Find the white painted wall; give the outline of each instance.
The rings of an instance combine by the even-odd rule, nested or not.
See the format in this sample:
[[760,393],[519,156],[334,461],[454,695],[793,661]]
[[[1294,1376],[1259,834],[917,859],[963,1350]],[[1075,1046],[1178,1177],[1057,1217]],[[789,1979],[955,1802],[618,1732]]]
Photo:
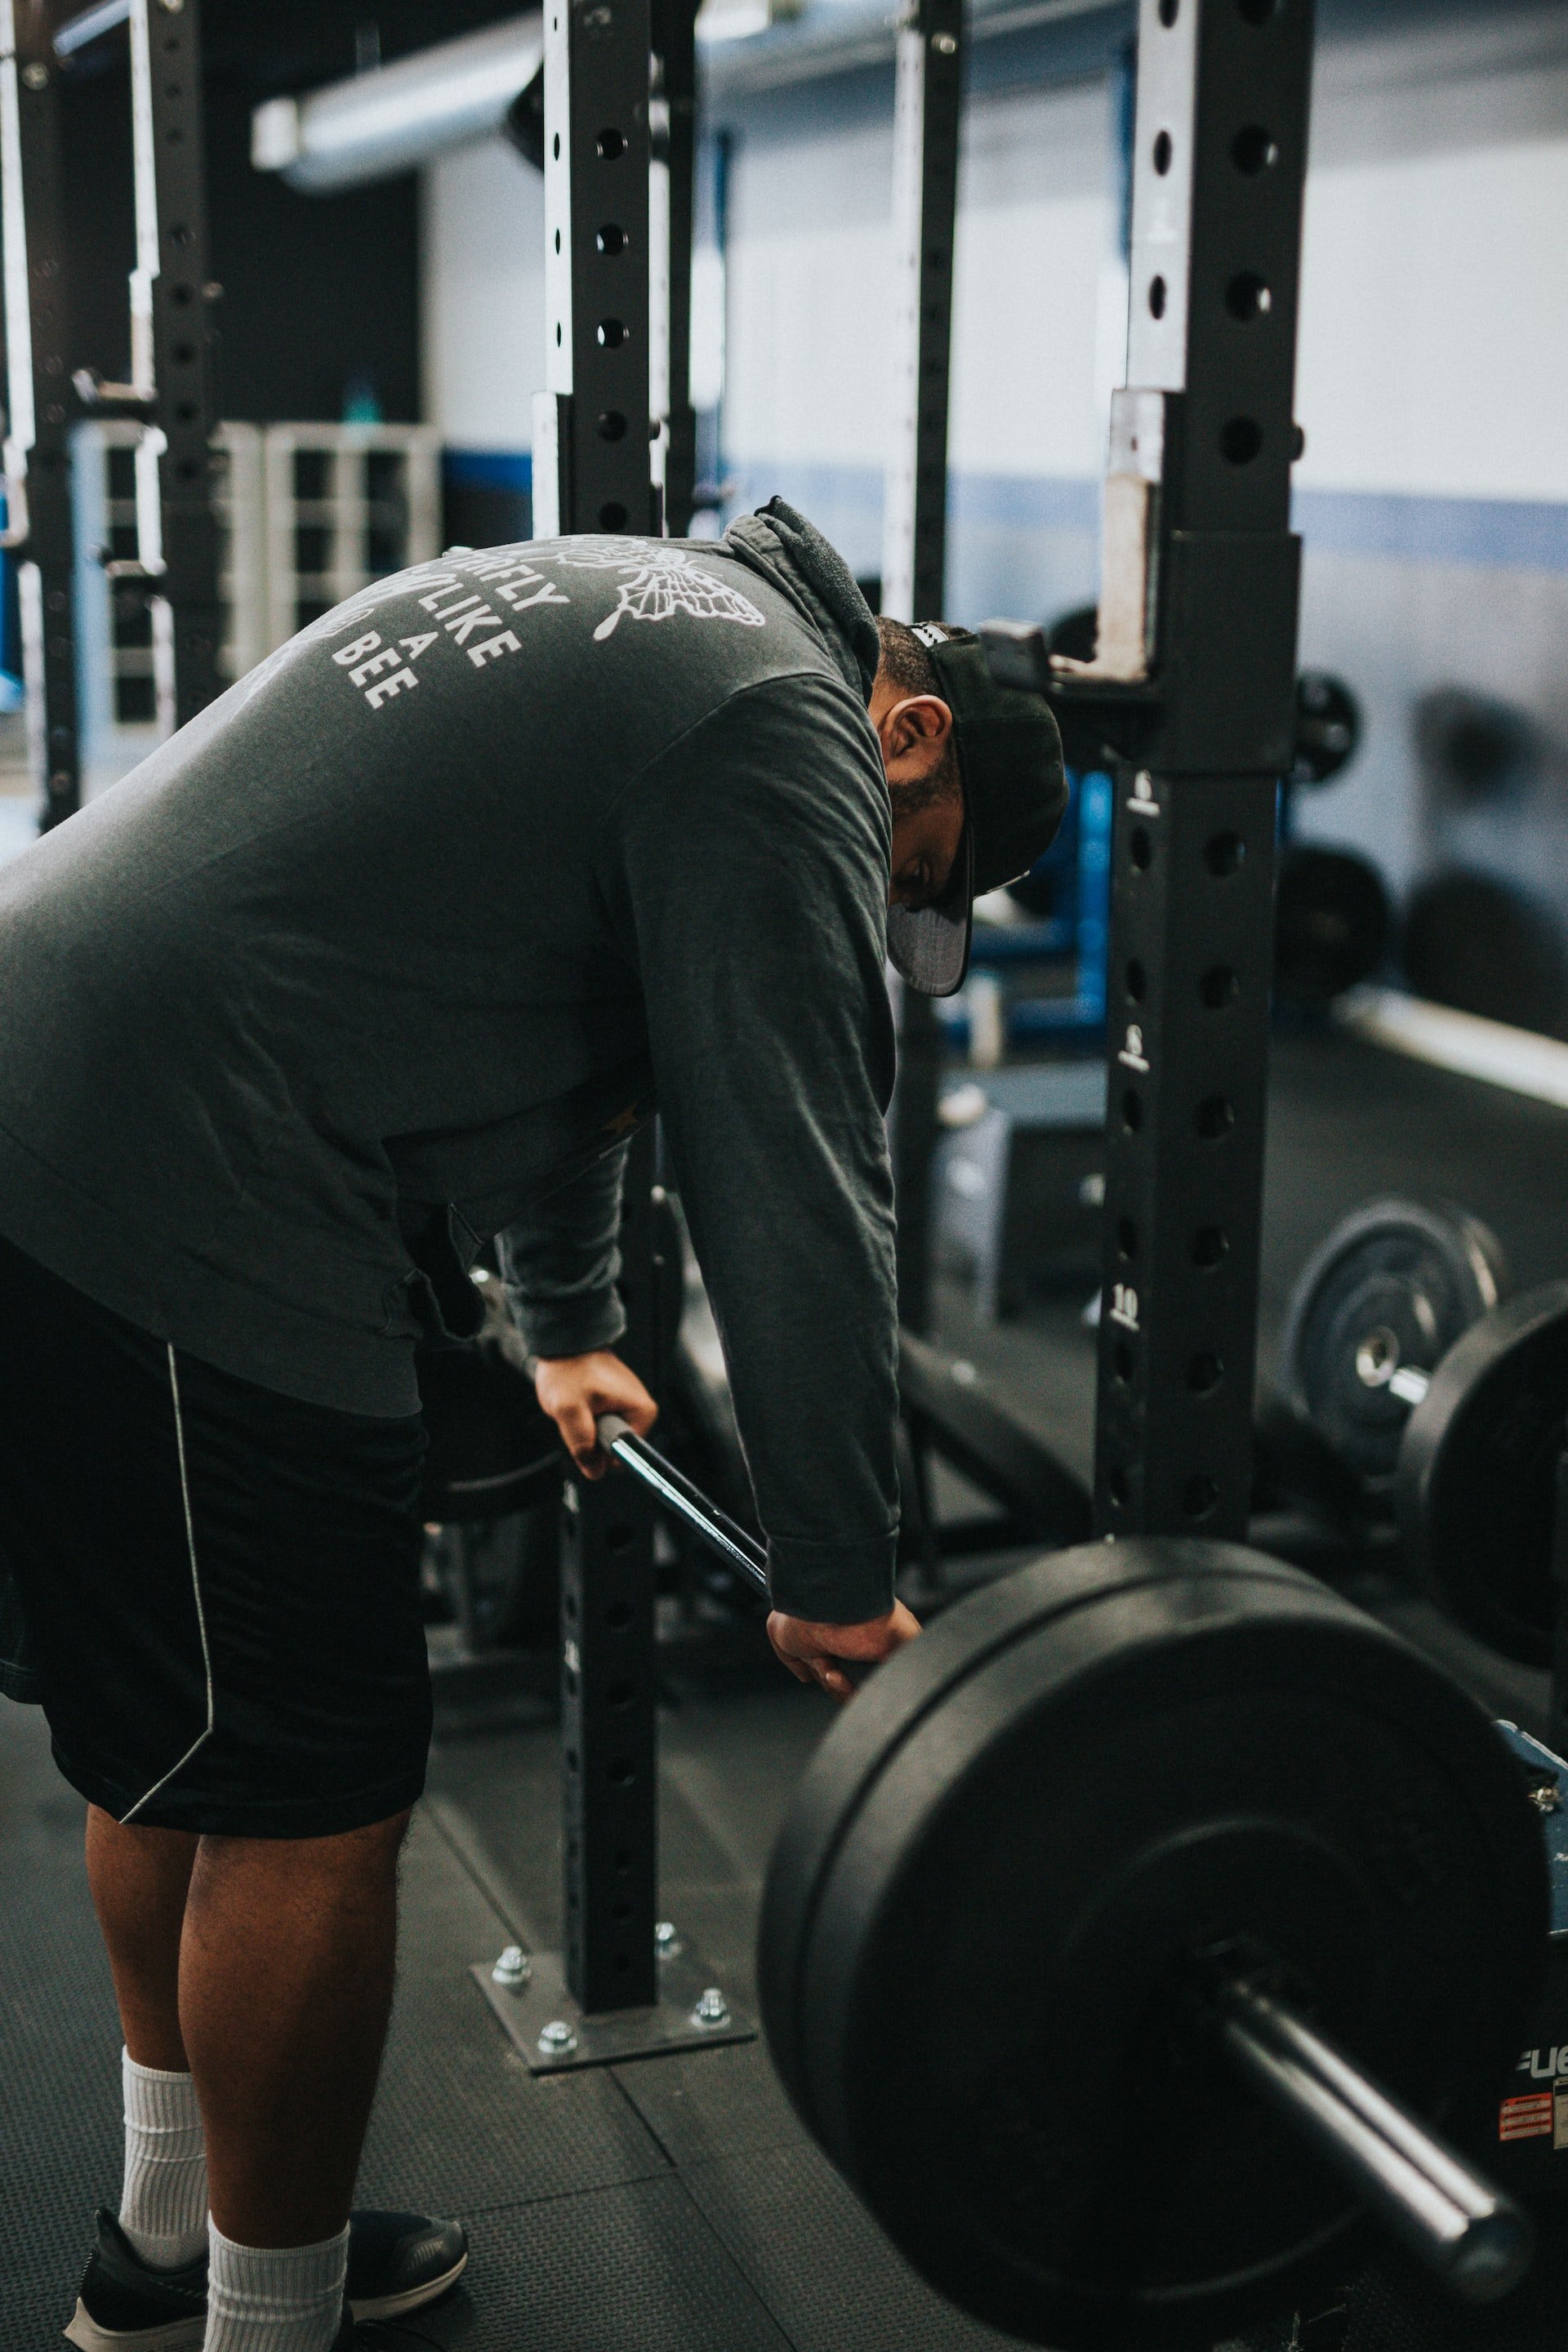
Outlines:
[[1501,19],[1489,36],[1432,36],[1398,44],[1349,43],[1325,50],[1317,78],[1305,227],[1297,406],[1309,436],[1300,485],[1434,495],[1568,499],[1568,432],[1563,392],[1568,367],[1568,9],[1546,18]]
[[[1366,750],[1343,785],[1304,806],[1303,829],[1365,847],[1399,887],[1446,856],[1486,862],[1568,904],[1568,6],[1509,6],[1499,2],[1458,26],[1324,46],[1316,74],[1304,253],[1298,413],[1308,433],[1298,484],[1365,520],[1364,544],[1346,548],[1307,499],[1302,658],[1341,670],[1364,699]],[[952,403],[949,611],[971,621],[999,611],[1050,616],[1095,592],[1094,495],[1125,317],[1115,257],[1110,93],[1098,83],[976,92],[967,110],[961,178]],[[795,495],[863,572],[879,569],[880,481],[889,417],[890,78],[887,103],[828,88],[729,112],[735,132],[728,302],[727,456],[742,500]],[[447,159],[426,173],[425,286],[428,413],[458,446],[525,447],[531,391],[541,379],[542,208],[539,179],[500,143]],[[1527,708],[1559,750],[1538,793],[1459,839],[1436,820],[1415,760],[1410,717],[1418,697],[1436,684],[1466,685]],[[1557,551],[1530,555],[1403,548],[1391,497],[1408,501],[1535,501]]]
[[423,378],[426,419],[438,426],[448,446],[511,452],[530,446],[531,393],[543,383],[543,178],[500,138],[447,155],[426,168],[422,208]]

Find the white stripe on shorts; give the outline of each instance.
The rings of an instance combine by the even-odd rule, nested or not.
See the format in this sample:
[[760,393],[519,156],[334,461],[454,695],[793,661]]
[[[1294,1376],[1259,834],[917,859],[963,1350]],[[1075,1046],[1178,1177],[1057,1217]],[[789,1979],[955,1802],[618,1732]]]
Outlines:
[[204,1663],[206,1717],[205,1727],[179,1760],[120,1818],[122,1824],[129,1823],[183,1769],[211,1737],[215,1727],[215,1687],[195,1541],[176,1359],[173,1343],[167,1343],[167,1355],[171,1392],[173,1403],[188,1557]]

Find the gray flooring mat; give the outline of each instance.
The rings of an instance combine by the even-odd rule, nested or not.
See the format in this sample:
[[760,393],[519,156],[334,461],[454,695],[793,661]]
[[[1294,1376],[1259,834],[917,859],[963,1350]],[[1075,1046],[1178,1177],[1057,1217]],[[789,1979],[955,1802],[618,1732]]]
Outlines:
[[620,2084],[675,2167],[680,2168],[804,2142],[805,2135],[779,2083],[761,2042],[684,2053],[616,2068]]
[[790,2352],[789,2341],[769,2316],[754,2290],[674,2176],[479,2216],[473,2224],[469,2277],[448,2301],[413,2316],[405,2337],[389,2334],[389,2345],[426,2345],[465,2352]]
[[72,2306],[76,2282],[90,2244],[94,2206],[118,2195],[121,2168],[121,2036],[109,1971],[89,1896],[81,1854],[84,1806],[54,1770],[41,1716],[0,1700],[0,2082],[5,2084],[4,2122],[0,2124],[0,2345],[20,2347],[54,2339]]
[[1016,2352],[1016,2339],[981,2326],[943,2301],[911,2271],[812,2144],[802,2142],[692,2168],[680,2175],[688,2189],[798,2352]]
[[534,2078],[507,2040],[468,1972],[468,1963],[495,1953],[507,1937],[502,1924],[431,1822],[416,1815],[404,1865],[398,1987],[391,2035],[361,2173],[362,2202],[467,2213],[540,2197],[556,2197],[647,2177],[666,2168],[658,2146],[607,2074],[596,2069],[564,2076]]

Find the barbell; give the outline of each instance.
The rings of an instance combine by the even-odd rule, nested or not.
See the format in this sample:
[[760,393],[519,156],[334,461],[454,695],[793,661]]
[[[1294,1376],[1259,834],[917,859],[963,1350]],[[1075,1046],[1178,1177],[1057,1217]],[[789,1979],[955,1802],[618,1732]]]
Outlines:
[[[1499,1733],[1447,1677],[1341,1599],[1280,1563],[1235,1545],[1142,1538],[1054,1554],[968,1598],[879,1669],[824,1740],[791,1805],[768,1873],[758,1951],[763,2014],[776,2067],[804,2122],[913,2265],[962,2308],[1032,2340],[1071,2348],[1203,2345],[1348,2273],[1370,2213],[1468,2301],[1504,2294],[1529,2263],[1531,2223],[1459,2149],[1494,2114],[1544,1953],[1547,1874],[1539,1822]],[[600,1443],[704,1539],[765,1590],[763,1550],[618,1417],[604,1418]]]

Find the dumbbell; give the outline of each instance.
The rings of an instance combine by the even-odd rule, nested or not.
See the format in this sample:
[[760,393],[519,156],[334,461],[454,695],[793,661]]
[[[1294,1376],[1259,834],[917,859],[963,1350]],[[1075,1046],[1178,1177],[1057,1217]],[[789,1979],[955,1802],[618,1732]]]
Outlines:
[[763,2013],[776,2066],[805,2125],[916,2269],[975,2317],[1037,2343],[1101,2352],[1206,2345],[1348,2280],[1363,2260],[1370,2215],[1473,2302],[1504,2294],[1528,2261],[1530,2224],[1459,2150],[1493,2137],[1546,1948],[1546,1863],[1541,1821],[1501,1734],[1439,1669],[1314,1580],[1238,1545],[1139,1538],[1056,1553],[968,1597],[879,1670],[829,1732],[797,1789],[768,1874],[758,1947]]

